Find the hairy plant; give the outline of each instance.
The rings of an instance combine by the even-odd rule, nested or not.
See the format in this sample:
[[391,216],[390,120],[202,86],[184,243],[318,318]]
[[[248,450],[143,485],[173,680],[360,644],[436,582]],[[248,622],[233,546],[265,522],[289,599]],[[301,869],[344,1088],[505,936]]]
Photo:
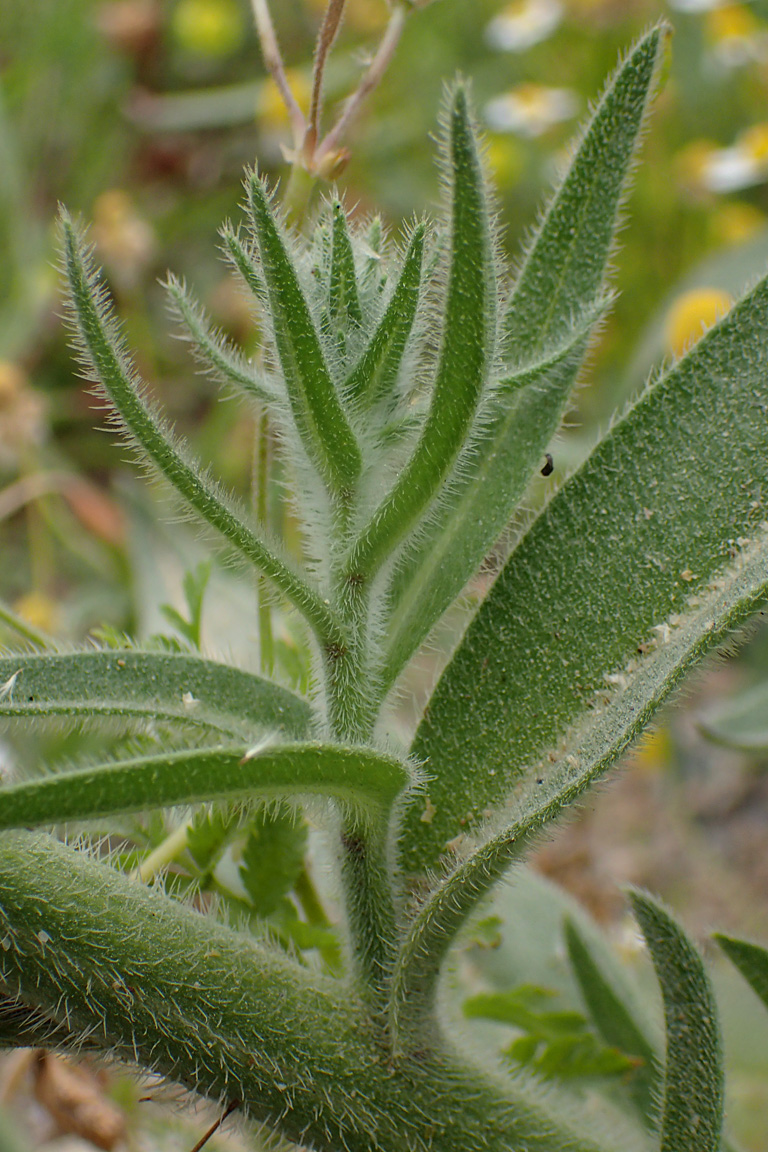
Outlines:
[[[170,297],[202,364],[270,420],[301,527],[300,557],[267,533],[262,515],[229,496],[171,431],[138,377],[79,229],[63,214],[64,259],[78,349],[124,437],[200,521],[305,621],[313,637],[314,671],[307,695],[198,653],[205,572],[187,579],[190,619],[171,615],[190,645],[111,643],[81,651],[23,650],[0,658],[0,714],[22,720],[123,718],[137,735],[106,760],[7,784],[0,793],[0,1038],[6,1043],[100,1050],[222,1101],[292,1141],[320,1149],[581,1152],[659,1148],[664,1152],[717,1152],[722,1141],[723,1071],[716,1007],[701,957],[666,911],[642,893],[631,898],[661,983],[667,1019],[666,1051],[659,1048],[572,924],[567,935],[570,958],[598,1034],[624,1054],[629,1093],[599,1108],[536,1075],[481,1066],[464,1046],[441,981],[453,942],[501,876],[619,758],[690,669],[762,608],[768,593],[765,495],[768,452],[768,280],[761,281],[685,355],[661,371],[524,529],[447,663],[407,750],[388,733],[387,718],[408,664],[512,521],[562,419],[594,331],[609,303],[606,274],[619,212],[667,37],[657,26],[628,53],[596,106],[509,286],[500,263],[492,205],[465,84],[452,86],[444,120],[445,220],[414,224],[401,251],[392,250],[377,219],[358,227],[335,198],[322,208],[309,243],[288,228],[259,174],[247,176],[246,226],[224,229],[224,249],[255,299],[264,326],[264,359],[249,361],[214,329],[184,284],[169,280]],[[340,949],[304,865],[307,802],[334,845],[343,918]],[[34,828],[81,821],[110,837],[111,854],[83,836],[75,846]],[[768,966],[759,948],[722,941],[764,996]],[[519,1001],[505,1008],[546,1040],[564,1023]],[[239,863],[240,895],[227,894],[218,869],[225,857]],[[139,813],[173,805],[186,810],[175,824]],[[206,894],[215,893],[240,927],[217,921]],[[192,889],[196,907],[174,897]]]

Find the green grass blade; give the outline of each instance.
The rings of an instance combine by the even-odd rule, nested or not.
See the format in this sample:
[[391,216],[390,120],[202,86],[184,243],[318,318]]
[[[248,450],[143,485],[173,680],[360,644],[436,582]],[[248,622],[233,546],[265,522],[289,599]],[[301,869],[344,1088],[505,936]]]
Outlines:
[[670,615],[684,612],[689,596],[703,593],[712,577],[758,532],[765,515],[761,503],[768,457],[768,428],[761,409],[768,401],[768,281],[763,281],[636,403],[544,510],[515,550],[466,633],[429,704],[411,749],[432,777],[428,792],[437,812],[429,826],[411,815],[404,827],[410,866],[426,867],[460,831],[471,832],[486,808],[501,804],[527,778],[530,791],[574,720],[600,704],[612,685],[622,682],[641,648],[666,640]]
[[269,577],[310,623],[323,643],[344,644],[343,633],[325,601],[281,555],[278,545],[266,542],[248,522],[247,513],[228,498],[182,447],[178,445],[143,393],[142,386],[124,350],[118,328],[106,299],[105,290],[90,265],[89,258],[69,216],[62,212],[65,264],[70,288],[72,312],[77,335],[88,369],[94,371],[130,439],[191,508],[243,555]]
[[449,494],[435,521],[399,561],[392,583],[381,691],[386,693],[433,626],[461,592],[508,521],[511,511],[521,499],[532,476],[541,465],[544,451],[560,423],[564,406],[588,345],[595,316],[591,315],[575,327],[567,343],[538,364],[523,368],[500,383],[497,410],[479,439],[461,459],[461,476],[456,492]]
[[250,219],[259,248],[262,272],[267,288],[275,341],[296,428],[306,451],[331,492],[342,498],[348,497],[359,476],[362,464],[360,450],[331,378],[304,292],[272,210],[266,190],[261,180],[254,174],[248,182]]
[[534,237],[503,319],[503,352],[510,374],[519,375],[521,367],[550,362],[553,367],[519,395],[509,396],[461,458],[457,470],[458,478],[423,534],[405,553],[394,576],[383,686],[388,688],[432,627],[460,593],[506,527],[563,416],[589,342],[590,329],[605,308],[605,275],[621,204],[653,89],[665,30],[657,27],[634,48],[607,86],[570,165]]
[[371,406],[391,395],[414,324],[421,292],[421,280],[426,230],[423,224],[416,227],[411,236],[399,280],[377,329],[355,367],[350,374],[343,388],[343,394],[362,406]]
[[756,944],[721,934],[715,934],[715,939],[731,961],[738,969],[764,1004],[768,1008],[768,950]]
[[768,683],[763,682],[746,691],[740,692],[732,699],[716,707],[711,713],[700,718],[698,726],[705,735],[718,744],[741,751],[759,753],[768,751]]
[[337,201],[332,205],[332,242],[329,293],[329,312],[332,331],[339,334],[343,338],[349,329],[362,324],[362,314],[358,292],[354,255],[343,205]]
[[565,922],[565,938],[570,964],[591,1019],[605,1043],[640,1061],[640,1065],[634,1069],[628,1081],[628,1089],[641,1115],[649,1120],[654,1117],[655,1104],[659,1096],[658,1087],[659,1053],[638,1005],[627,987],[620,985],[616,977],[622,974],[608,971],[575,921],[568,917]]
[[[708,594],[701,596],[688,615],[669,630],[669,639],[646,654],[622,684],[615,687],[612,701],[593,710],[591,722],[574,733],[569,747],[551,762],[536,766],[533,784],[496,818],[483,843],[445,875],[421,908],[403,942],[393,976],[392,1010],[396,1032],[402,1021],[430,1013],[442,961],[456,934],[492,887],[516,861],[520,860],[546,827],[576,803],[646,729],[653,716],[690,670],[708,653],[724,643],[768,600],[768,537],[739,564],[727,571]],[[416,837],[407,837],[410,826],[428,830],[438,812],[418,796],[406,814],[405,867],[412,869],[424,866],[425,855]],[[472,843],[461,833],[451,845],[456,853],[471,849]],[[477,787],[482,777],[478,768]]]
[[353,813],[364,816],[385,812],[411,781],[410,772],[402,762],[367,750],[311,743],[270,747],[266,742],[249,750],[242,746],[195,749],[113,762],[0,788],[0,829],[38,826],[75,820],[109,817],[161,807],[212,801],[280,798],[313,794],[336,799]]
[[174,308],[186,328],[195,357],[222,383],[230,385],[249,399],[268,406],[280,404],[282,398],[272,380],[245,359],[229,342],[223,335],[212,327],[202,307],[193,297],[185,285],[174,276],[170,275],[165,286],[173,302]]
[[371,578],[422,516],[447,479],[470,430],[485,385],[495,339],[495,269],[486,190],[465,89],[457,87],[451,104],[447,162],[452,180],[452,212],[449,271],[442,343],[428,416],[415,450],[392,488],[353,547],[346,571],[358,584]]
[[660,1152],[720,1152],[724,1109],[724,1074],[722,1044],[715,995],[700,954],[670,915],[647,895],[634,891],[630,896],[634,913],[646,939],[663,996],[666,1025],[665,1085],[661,1119]]
[[642,38],[629,53],[607,85],[570,164],[538,227],[513,289],[502,322],[505,354],[516,364],[540,357],[549,345],[562,342],[576,316],[600,297],[620,211],[639,137],[644,124],[669,26],[660,24]]
[[296,737],[306,735],[311,725],[310,705],[290,691],[245,671],[187,654],[114,649],[40,655],[23,653],[0,658],[0,717],[90,717],[115,716],[182,721],[237,738],[268,729]]

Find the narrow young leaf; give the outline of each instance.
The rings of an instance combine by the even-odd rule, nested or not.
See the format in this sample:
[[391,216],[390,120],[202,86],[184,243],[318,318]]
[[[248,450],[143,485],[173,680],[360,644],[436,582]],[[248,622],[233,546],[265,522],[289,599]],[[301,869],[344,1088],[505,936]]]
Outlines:
[[186,286],[171,274],[167,281],[166,286],[177,313],[185,325],[196,358],[209,369],[217,380],[232,387],[247,398],[268,406],[278,404],[282,399],[273,381],[263,372],[250,363],[229,342],[223,335],[212,327],[201,305],[195,300]]
[[628,1089],[642,1116],[650,1120],[654,1118],[654,1105],[659,1096],[657,1085],[660,1062],[657,1047],[637,1004],[626,986],[620,985],[616,979],[616,973],[607,971],[574,920],[567,918],[565,922],[565,936],[569,960],[591,1019],[605,1043],[628,1055],[637,1057],[640,1062],[627,1079]]
[[311,743],[246,749],[241,746],[194,749],[115,762],[59,774],[0,789],[0,829],[42,825],[123,814],[161,807],[210,801],[289,797],[311,794],[334,798],[362,817],[386,811],[412,780],[408,769],[399,761],[367,750]]
[[[669,630],[668,640],[648,653],[605,708],[592,710],[592,719],[575,732],[561,757],[534,766],[534,784],[515,798],[515,803],[498,814],[500,829],[442,878],[412,923],[403,942],[393,975],[392,1008],[394,1032],[431,1010],[442,961],[453,939],[482,899],[513,864],[518,861],[546,827],[574,803],[609,768],[646,729],[655,712],[684,677],[709,650],[729,641],[735,629],[744,624],[768,599],[768,538],[764,538],[742,561],[727,572],[708,594],[700,596],[698,606]],[[418,824],[427,825],[438,816],[428,795],[425,806],[418,797],[406,814],[406,829]],[[418,839],[405,840],[406,860],[421,864]],[[457,852],[462,850],[461,835],[452,846]]]
[[665,1077],[660,1136],[660,1152],[720,1152],[724,1110],[724,1074],[722,1044],[715,995],[701,956],[682,930],[669,914],[647,895],[634,891],[630,896],[634,913],[646,939],[663,996],[666,1025]]
[[505,401],[461,456],[454,481],[423,534],[404,553],[394,578],[383,688],[388,688],[437,620],[461,592],[507,524],[560,421],[589,343],[590,329],[605,307],[604,280],[620,206],[651,96],[665,30],[657,27],[636,45],[608,85],[535,236],[506,309],[503,325],[503,351],[510,375],[518,375],[524,366],[555,359],[551,372],[543,372],[518,396],[501,395]]
[[24,653],[0,658],[0,717],[80,717],[124,716],[147,720],[180,721],[236,738],[247,738],[267,729],[294,738],[307,735],[312,723],[310,705],[290,691],[250,673],[189,654],[116,649],[105,651],[91,650],[69,653],[33,654]]
[[335,496],[346,497],[354,487],[362,466],[360,450],[330,376],[310,311],[294,266],[273,214],[266,191],[260,179],[254,173],[248,183],[250,218],[259,249],[263,274],[267,288],[275,341],[295,424],[307,454]]
[[346,567],[349,577],[370,579],[422,516],[449,475],[469,431],[485,385],[495,337],[495,272],[486,190],[464,87],[457,87],[450,112],[449,164],[452,180],[452,211],[449,276],[441,347],[429,413],[413,455],[353,547]]
[[346,216],[342,204],[336,200],[332,207],[332,241],[329,295],[329,311],[332,330],[343,337],[350,328],[362,324],[362,314],[358,293],[354,254],[348,230]]
[[228,224],[223,227],[221,232],[225,254],[232,265],[240,275],[244,283],[250,290],[255,298],[263,305],[268,305],[268,293],[255,257],[242,241],[239,234]]
[[437,621],[456,598],[506,524],[536,470],[540,467],[544,452],[560,422],[564,406],[586,350],[597,315],[591,313],[575,325],[564,346],[556,348],[540,363],[522,367],[498,383],[498,394],[489,423],[459,460],[457,488],[448,492],[435,521],[398,562],[392,583],[383,672],[379,683],[384,694]]
[[118,328],[106,300],[104,288],[91,268],[87,254],[70,218],[63,212],[61,220],[64,239],[64,254],[76,330],[88,365],[96,374],[130,438],[188,505],[244,556],[263,571],[306,618],[324,643],[344,643],[343,633],[323,598],[293,569],[276,544],[266,542],[248,522],[248,514],[224,494],[187,452],[178,445],[145,396],[137,375],[124,350]]
[[721,934],[715,934],[715,939],[726,954],[739,970],[763,1003],[768,1007],[768,950],[756,944]]
[[484,809],[501,804],[527,773],[529,793],[572,722],[627,680],[639,650],[668,641],[670,616],[684,612],[689,596],[703,593],[722,567],[754,538],[764,517],[760,496],[768,477],[768,426],[754,411],[768,401],[768,280],[764,280],[639,400],[598,445],[579,471],[562,487],[519,544],[466,633],[431,700],[414,741],[413,756],[427,762],[434,818],[428,826],[411,812],[405,826],[409,868],[428,866],[460,831],[472,832]]
[[391,395],[414,323],[420,297],[422,268],[426,229],[421,223],[413,231],[404,260],[400,277],[376,331],[342,389],[343,394],[362,406],[372,406]]

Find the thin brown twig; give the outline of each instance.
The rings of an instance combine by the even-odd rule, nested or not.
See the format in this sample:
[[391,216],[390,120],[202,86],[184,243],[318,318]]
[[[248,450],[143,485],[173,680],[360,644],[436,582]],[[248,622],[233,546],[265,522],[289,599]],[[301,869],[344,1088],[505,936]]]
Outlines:
[[307,122],[289,84],[268,5],[266,0],[251,0],[255,23],[265,67],[274,80],[289,116],[295,146],[299,147],[305,135]]
[[393,10],[377,50],[357,88],[347,100],[335,124],[318,147],[315,154],[315,165],[319,164],[323,158],[339,148],[342,139],[350,123],[358,113],[363,102],[379,84],[392,59],[403,30],[407,16],[406,7],[398,2]]
[[319,32],[314,57],[311,101],[304,144],[304,152],[308,160],[312,158],[319,138],[324,76],[327,59],[340,27],[346,0],[329,0]]
[[229,1104],[224,1112],[195,1145],[191,1152],[199,1152],[221,1126],[231,1113],[235,1111],[239,1106],[240,1102],[235,1100]]

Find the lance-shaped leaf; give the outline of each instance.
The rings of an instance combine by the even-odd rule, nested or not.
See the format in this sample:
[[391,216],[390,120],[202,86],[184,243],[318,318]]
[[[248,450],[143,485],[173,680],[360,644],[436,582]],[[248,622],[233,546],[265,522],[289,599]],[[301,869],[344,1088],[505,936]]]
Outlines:
[[[564,752],[551,763],[549,756],[534,766],[533,786],[521,792],[505,811],[499,813],[484,842],[443,877],[411,925],[401,947],[393,978],[392,1011],[396,1031],[431,1009],[442,961],[453,939],[480,902],[510,866],[520,859],[546,826],[579,800],[585,791],[610,768],[647,727],[654,714],[687,673],[716,645],[730,642],[734,630],[745,623],[768,599],[768,538],[764,537],[739,564],[726,572],[673,627],[667,626],[662,643],[647,652],[604,700],[600,701],[577,730],[570,733]],[[430,801],[416,797],[406,822],[409,827],[416,821],[426,825],[437,817]],[[471,847],[471,842],[460,835],[452,847],[458,852]],[[410,858],[419,859],[412,848]]]
[[309,704],[291,692],[248,672],[188,654],[114,649],[38,655],[25,653],[0,658],[0,716],[30,717],[65,716],[80,718],[114,716],[180,721],[239,738],[267,729],[297,738],[306,735],[312,722]]
[[332,204],[332,241],[329,292],[329,315],[332,330],[343,335],[352,326],[362,324],[362,313],[359,299],[354,254],[348,229],[346,216],[342,204],[337,201]]
[[309,308],[297,273],[271,208],[268,195],[262,182],[254,173],[248,183],[250,219],[259,248],[263,276],[267,289],[274,336],[295,425],[308,456],[332,492],[341,497],[353,488],[358,478],[362,463],[360,450],[331,378]]
[[681,928],[661,906],[645,894],[633,892],[630,896],[634,913],[646,939],[663,996],[666,1027],[665,1083],[661,1117],[660,1152],[720,1152],[724,1109],[724,1074],[722,1044],[715,995],[701,956]]
[[184,447],[178,444],[145,395],[143,387],[127,355],[103,286],[91,268],[88,256],[70,218],[62,212],[65,264],[69,283],[74,324],[87,366],[94,371],[116,411],[129,438],[191,508],[222,535],[230,544],[268,576],[312,625],[323,643],[344,643],[344,637],[340,627],[325,601],[293,567],[276,543],[267,542],[249,522],[248,514],[221,490]]
[[557,360],[557,364],[517,397],[502,393],[504,401],[460,458],[454,482],[423,534],[406,550],[394,578],[385,683],[388,687],[432,626],[462,590],[506,526],[560,421],[589,342],[589,330],[605,306],[604,279],[621,203],[653,89],[664,30],[656,27],[631,51],[607,87],[569,167],[533,239],[505,312],[503,349],[508,375],[519,377],[521,368]]
[[485,385],[495,339],[495,269],[486,190],[464,87],[456,88],[450,112],[448,164],[452,180],[452,209],[449,274],[441,347],[428,417],[412,456],[353,547],[347,565],[347,574],[357,580],[371,578],[426,510],[449,475],[469,431]]
[[420,298],[422,266],[426,228],[421,223],[413,230],[398,282],[375,333],[343,387],[343,393],[362,405],[371,406],[391,395],[413,327]]
[[238,232],[229,224],[225,224],[221,231],[225,255],[256,299],[264,305],[268,304],[268,295],[266,286],[262,278],[256,257],[242,240]]
[[622,978],[623,974],[618,964],[607,967],[605,957],[597,955],[595,949],[574,920],[569,917],[565,922],[565,936],[570,964],[592,1021],[605,1043],[625,1054],[637,1058],[639,1063],[627,1078],[628,1089],[642,1116],[653,1121],[655,1103],[658,1098],[659,1047],[648,1026],[645,1016],[630,989]]
[[768,1007],[768,950],[756,944],[721,934],[715,934],[715,939],[726,954],[739,970],[763,1003]]
[[[413,743],[413,755],[427,762],[434,817],[428,826],[411,813],[405,827],[409,867],[431,864],[449,840],[475,826],[483,810],[503,802],[534,764],[556,753],[569,725],[624,679],[639,649],[667,638],[670,616],[683,612],[689,595],[704,591],[712,578],[758,531],[765,514],[760,502],[768,474],[768,424],[760,415],[768,400],[768,281],[762,281],[619,421],[545,509],[515,550],[468,630],[434,693]],[[534,792],[540,768],[527,781]]]
[[411,781],[411,772],[401,761],[364,749],[312,743],[272,746],[266,740],[252,749],[236,746],[196,749],[131,759],[53,775],[0,789],[0,829],[41,825],[131,813],[161,807],[220,800],[270,799],[311,794],[335,798],[357,815],[379,814],[387,810]]
[[223,334],[212,327],[202,307],[194,298],[186,286],[174,276],[169,275],[166,286],[175,309],[185,326],[196,358],[222,383],[230,385],[240,393],[267,406],[279,404],[281,397],[274,383],[268,376],[246,360],[238,350],[233,347]]

